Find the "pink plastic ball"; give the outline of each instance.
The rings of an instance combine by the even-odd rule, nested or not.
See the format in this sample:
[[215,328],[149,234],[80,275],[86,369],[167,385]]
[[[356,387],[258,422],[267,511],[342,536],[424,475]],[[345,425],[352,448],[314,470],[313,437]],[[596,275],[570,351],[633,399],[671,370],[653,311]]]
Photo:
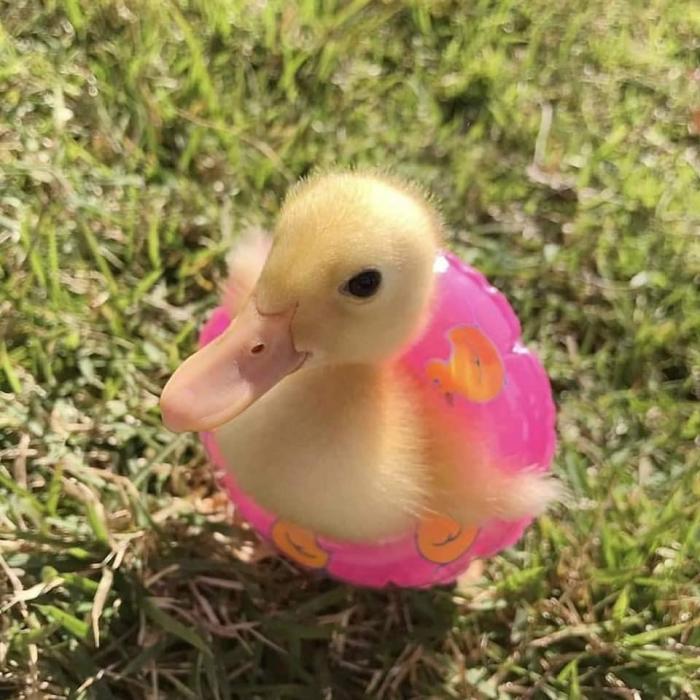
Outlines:
[[[499,464],[510,470],[549,469],[555,449],[555,410],[548,378],[540,362],[522,343],[519,321],[505,297],[486,281],[484,276],[447,251],[436,257],[434,269],[437,279],[437,292],[430,321],[423,335],[400,359],[413,374],[422,378],[436,391],[444,392],[446,380],[455,382],[450,405],[467,427],[478,426]],[[308,567],[355,585],[380,588],[390,585],[403,587],[424,588],[453,581],[477,558],[489,557],[517,542],[530,522],[530,518],[514,522],[491,521],[472,531],[449,530],[444,539],[426,541],[417,530],[400,538],[363,545],[336,541],[318,536],[308,543]],[[275,515],[264,510],[238,488],[219,450],[213,433],[203,433],[201,437],[222,485],[243,517],[266,539],[276,541],[274,529],[278,523]],[[450,377],[448,370],[452,352],[470,352],[480,373],[480,381],[470,387],[468,378]],[[231,321],[226,311],[219,306],[201,330],[200,346],[208,343],[224,331]],[[438,532],[445,524],[433,523]]]

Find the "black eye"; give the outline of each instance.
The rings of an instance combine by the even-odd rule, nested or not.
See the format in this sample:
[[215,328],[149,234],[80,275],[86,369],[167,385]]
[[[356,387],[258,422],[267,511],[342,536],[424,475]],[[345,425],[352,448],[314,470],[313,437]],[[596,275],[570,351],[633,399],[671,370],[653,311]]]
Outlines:
[[381,274],[378,270],[372,269],[367,269],[352,277],[345,285],[342,291],[358,298],[368,298],[374,295],[378,290],[381,284]]

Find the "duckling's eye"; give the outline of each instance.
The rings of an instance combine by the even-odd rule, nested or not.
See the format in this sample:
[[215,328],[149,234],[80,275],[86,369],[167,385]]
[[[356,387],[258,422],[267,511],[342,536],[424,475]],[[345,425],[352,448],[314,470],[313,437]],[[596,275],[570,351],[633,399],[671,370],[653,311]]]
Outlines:
[[378,290],[381,284],[382,277],[380,272],[375,269],[367,269],[354,276],[343,286],[342,291],[354,297],[364,299],[373,296]]

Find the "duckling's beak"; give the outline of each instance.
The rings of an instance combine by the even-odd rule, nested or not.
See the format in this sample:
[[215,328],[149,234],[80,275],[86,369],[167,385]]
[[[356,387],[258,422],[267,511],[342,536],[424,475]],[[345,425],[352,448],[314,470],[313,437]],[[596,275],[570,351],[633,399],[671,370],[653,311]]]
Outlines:
[[233,419],[287,375],[300,368],[307,356],[295,350],[291,332],[291,323],[295,308],[280,314],[260,314],[254,301],[252,297],[227,330],[216,339],[185,360],[168,381],[159,400],[164,424],[174,432],[193,431],[210,431]]

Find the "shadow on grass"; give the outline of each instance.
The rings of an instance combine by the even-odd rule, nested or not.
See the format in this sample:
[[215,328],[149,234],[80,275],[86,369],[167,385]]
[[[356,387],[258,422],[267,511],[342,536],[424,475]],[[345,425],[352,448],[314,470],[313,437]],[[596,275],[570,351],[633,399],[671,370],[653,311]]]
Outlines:
[[[247,563],[241,558],[256,557],[255,542],[245,530],[220,523],[170,520],[132,541],[114,570],[114,555],[105,550],[107,565],[93,557],[85,558],[80,542],[44,543],[56,550],[49,570],[45,553],[24,558],[24,567],[38,578],[58,582],[29,603],[48,623],[36,631],[44,649],[37,663],[45,692],[76,698],[172,697],[195,698],[311,698],[404,697],[408,689],[424,698],[440,691],[446,671],[459,673],[461,656],[449,637],[456,623],[457,607],[450,585],[426,591],[398,590],[371,591],[312,576],[273,554]],[[99,616],[100,644],[95,646],[90,599],[105,598]],[[101,572],[109,571],[110,584],[102,596],[96,596]],[[82,610],[84,614],[70,619],[62,610]]]

